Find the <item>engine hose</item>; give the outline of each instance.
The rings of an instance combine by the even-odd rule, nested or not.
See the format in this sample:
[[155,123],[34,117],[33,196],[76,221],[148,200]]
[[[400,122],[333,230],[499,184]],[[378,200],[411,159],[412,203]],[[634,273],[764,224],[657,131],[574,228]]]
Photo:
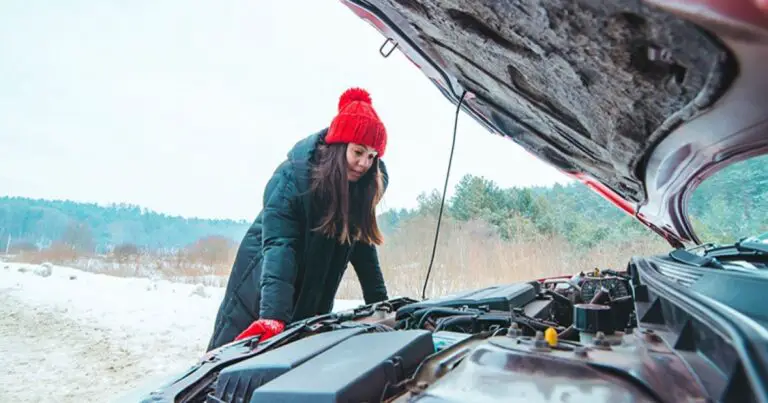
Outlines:
[[[446,329],[449,326],[458,324],[462,324],[466,322],[474,326],[481,325],[500,325],[507,326],[510,324],[510,320],[509,316],[491,315],[486,314],[482,315],[469,315],[466,314],[458,316],[439,318],[436,324],[435,331]],[[544,330],[550,326],[548,326],[534,321],[523,319],[522,320],[518,319],[515,322],[530,329],[531,331]],[[475,328],[471,330],[474,332],[479,330]]]
[[442,307],[432,307],[428,308],[423,308],[415,311],[410,315],[414,318],[419,319],[425,315],[434,313],[438,312],[448,314],[467,314],[468,311],[454,308]]
[[419,329],[423,328],[423,326],[426,322],[429,317],[436,314],[440,314],[444,316],[449,315],[467,315],[469,312],[456,309],[448,308],[429,308],[421,310],[415,311],[413,314],[414,318],[418,318],[419,320],[417,327]]
[[447,318],[442,319],[436,327],[434,331],[439,331],[448,327],[448,326],[460,324],[474,324],[476,317],[475,315],[461,315],[463,316],[458,316]]
[[558,334],[558,337],[565,339],[569,339],[574,336],[577,332],[577,331],[572,325],[567,328]]
[[526,320],[519,321],[519,323],[521,323],[535,330],[539,330],[544,331],[550,326],[534,321]]
[[518,323],[520,325],[524,326],[531,330],[534,333],[539,330],[542,330],[533,326],[529,323],[525,322],[515,322]]
[[572,307],[573,304],[571,300],[564,296],[552,290],[545,290],[546,294],[551,296],[554,300],[556,300],[565,304],[569,307]]
[[401,320],[397,321],[394,327],[395,330],[400,330],[405,329],[407,324],[407,320]]

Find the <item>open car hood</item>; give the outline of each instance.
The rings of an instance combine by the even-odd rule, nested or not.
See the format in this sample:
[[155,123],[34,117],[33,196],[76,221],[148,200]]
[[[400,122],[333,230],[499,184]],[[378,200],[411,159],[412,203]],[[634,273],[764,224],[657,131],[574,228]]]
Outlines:
[[699,242],[688,221],[685,204],[694,186],[723,166],[768,150],[768,73],[768,19],[746,0],[611,1],[575,0],[464,1],[456,0],[342,0],[355,14],[371,23],[387,39],[381,51],[396,46],[455,104],[463,98],[462,109],[492,132],[508,137],[533,154],[584,183],[679,247]]

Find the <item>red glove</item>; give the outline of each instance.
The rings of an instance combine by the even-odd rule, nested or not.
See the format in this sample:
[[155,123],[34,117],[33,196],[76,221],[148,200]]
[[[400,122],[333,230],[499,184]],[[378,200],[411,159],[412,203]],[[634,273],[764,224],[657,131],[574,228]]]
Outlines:
[[236,337],[235,341],[250,337],[259,335],[261,336],[259,340],[261,342],[266,340],[283,331],[286,325],[282,321],[269,319],[260,319],[255,321],[245,330]]

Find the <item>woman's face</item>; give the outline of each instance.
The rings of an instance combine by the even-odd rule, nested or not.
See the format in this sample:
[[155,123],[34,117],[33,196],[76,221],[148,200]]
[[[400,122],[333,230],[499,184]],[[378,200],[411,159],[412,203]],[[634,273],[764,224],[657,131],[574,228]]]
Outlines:
[[347,168],[348,180],[351,182],[355,182],[361,178],[371,167],[377,154],[377,153],[374,149],[361,144],[349,143],[347,147],[346,157],[347,159]]

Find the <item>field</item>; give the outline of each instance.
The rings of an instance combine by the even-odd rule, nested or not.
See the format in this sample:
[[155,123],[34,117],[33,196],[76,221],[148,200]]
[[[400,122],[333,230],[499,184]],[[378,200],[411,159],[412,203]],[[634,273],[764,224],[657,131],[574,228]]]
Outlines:
[[[447,219],[443,222],[426,296],[434,296],[501,283],[520,281],[556,275],[572,274],[597,268],[623,269],[632,255],[645,255],[665,252],[669,247],[661,238],[637,237],[624,241],[615,239],[584,248],[562,237],[537,235],[532,239],[517,241],[505,241],[488,225],[480,221],[459,221]],[[103,255],[83,255],[70,249],[53,247],[40,251],[23,252],[14,257],[15,261],[39,264],[46,262],[74,267],[84,271],[122,277],[139,277],[210,286],[225,287],[238,244],[212,235],[184,249],[171,252],[148,251],[133,247],[116,248],[112,253]],[[435,218],[425,216],[411,219],[392,236],[388,237],[379,250],[381,266],[390,295],[419,297],[421,293],[431,254],[434,238]],[[345,299],[361,299],[362,293],[354,272],[351,268],[345,272],[337,297]]]

